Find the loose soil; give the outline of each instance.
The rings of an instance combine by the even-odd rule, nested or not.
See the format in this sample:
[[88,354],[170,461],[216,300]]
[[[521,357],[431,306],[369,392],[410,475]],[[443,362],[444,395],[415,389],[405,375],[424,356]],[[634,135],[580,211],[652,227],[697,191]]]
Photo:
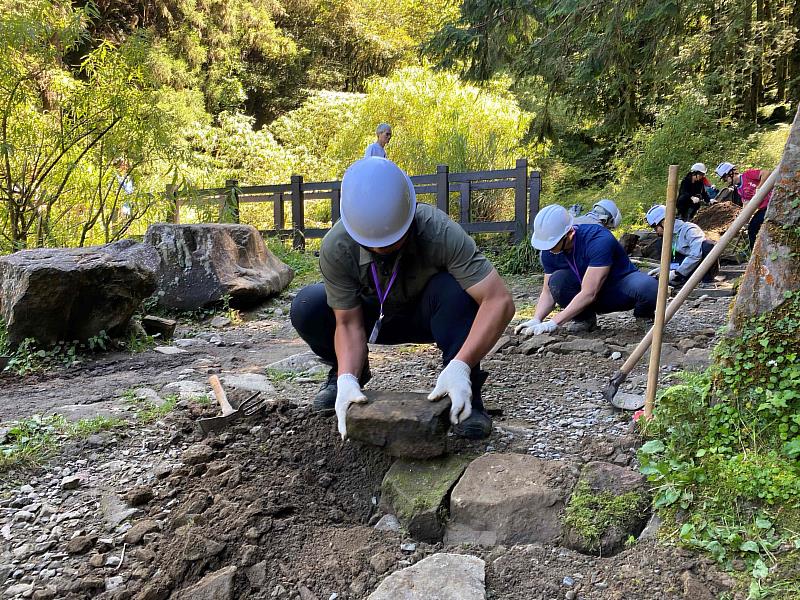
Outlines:
[[[371,527],[381,515],[378,507],[381,481],[392,460],[378,451],[338,438],[334,420],[311,413],[310,402],[319,384],[318,376],[272,377],[276,392],[265,415],[204,438],[195,423],[198,418],[216,414],[212,406],[186,400],[159,422],[103,432],[67,446],[42,469],[7,474],[0,488],[0,550],[0,589],[31,582],[24,593],[39,598],[132,598],[152,600],[177,596],[212,571],[236,564],[235,598],[365,599],[387,574],[443,549]],[[612,410],[599,393],[621,362],[643,334],[628,313],[600,316],[601,330],[582,337],[603,341],[606,351],[521,355],[512,345],[482,363],[492,373],[484,393],[496,425],[490,439],[475,443],[449,438],[451,452],[517,452],[581,463],[596,459],[635,466],[636,439],[629,415]],[[222,343],[197,343],[178,355],[108,353],[59,372],[19,379],[7,374],[0,378],[0,420],[17,419],[71,405],[123,405],[125,391],[144,386],[158,390],[178,380],[204,382],[210,373],[261,373],[274,361],[308,349],[288,324],[289,294],[245,315],[242,323],[213,331]],[[611,599],[711,598],[732,587],[735,581],[704,558],[669,544],[669,531],[664,544],[641,540],[613,558],[587,556],[556,546],[528,545],[505,548],[458,547],[449,551],[473,554],[487,560],[487,598],[509,600],[566,598]],[[432,346],[375,347],[370,356],[373,378],[368,387],[391,390],[430,390],[440,369],[440,353]],[[706,298],[687,304],[667,327],[664,376],[684,365],[681,358],[688,348],[709,348],[725,318],[730,298]],[[512,284],[520,317],[529,314],[541,282],[535,278],[517,278]],[[130,491],[144,489],[150,497],[131,514],[119,516]],[[157,522],[141,540],[122,541],[129,529],[149,518]],[[202,339],[209,325],[181,323],[176,337]],[[622,390],[643,392],[646,361],[641,362]],[[67,541],[79,536],[99,537],[82,552],[67,553]],[[57,518],[9,516],[46,505]],[[62,478],[78,474],[83,480],[77,489],[61,490]]]

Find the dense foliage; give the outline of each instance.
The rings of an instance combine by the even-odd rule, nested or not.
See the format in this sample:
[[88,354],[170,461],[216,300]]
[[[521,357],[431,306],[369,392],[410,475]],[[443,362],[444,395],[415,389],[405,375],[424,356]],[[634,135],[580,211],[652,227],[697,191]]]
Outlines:
[[[674,524],[677,539],[689,546],[705,549],[724,564],[744,558],[754,578],[753,598],[769,587],[770,578],[781,580],[781,568],[794,560],[794,555],[786,553],[800,548],[800,467],[797,461],[800,450],[800,292],[787,292],[783,303],[771,312],[755,317],[743,325],[741,336],[725,338],[716,349],[715,363],[709,373],[687,375],[683,384],[671,387],[659,398],[653,420],[645,425],[645,434],[652,439],[640,451],[642,470],[657,487],[655,507],[664,510]],[[789,597],[800,590],[800,582],[794,581]]]

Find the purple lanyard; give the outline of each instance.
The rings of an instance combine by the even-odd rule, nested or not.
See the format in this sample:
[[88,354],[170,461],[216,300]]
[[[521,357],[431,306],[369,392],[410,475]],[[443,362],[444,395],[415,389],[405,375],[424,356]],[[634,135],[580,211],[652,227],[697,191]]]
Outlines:
[[398,264],[399,260],[397,260],[394,265],[392,273],[387,285],[385,292],[381,290],[376,267],[374,262],[371,263],[371,272],[380,305],[380,314],[379,319],[382,319],[384,315],[383,310],[383,306],[386,299],[397,276],[398,270]]
[[[578,281],[582,283],[582,278],[576,265],[574,258],[570,259],[570,257],[564,252],[564,257],[573,272],[577,276]],[[576,241],[570,254],[574,257],[577,246]]]

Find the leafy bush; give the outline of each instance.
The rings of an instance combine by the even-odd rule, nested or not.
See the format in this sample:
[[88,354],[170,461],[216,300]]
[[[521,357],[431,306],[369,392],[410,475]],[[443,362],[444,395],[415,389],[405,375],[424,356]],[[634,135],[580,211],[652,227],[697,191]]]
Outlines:
[[751,567],[756,584],[768,574],[768,564],[775,563],[774,553],[780,548],[800,548],[800,536],[796,526],[800,516],[800,466],[796,460],[800,450],[800,304],[800,292],[790,293],[775,310],[748,320],[739,336],[724,339],[715,349],[716,363],[708,373],[684,375],[684,383],[664,390],[657,404],[653,421],[645,424],[644,434],[653,438],[640,449],[641,470],[656,486],[655,507],[670,515],[678,528],[677,536],[683,544],[707,550],[727,566],[734,557],[743,557]]

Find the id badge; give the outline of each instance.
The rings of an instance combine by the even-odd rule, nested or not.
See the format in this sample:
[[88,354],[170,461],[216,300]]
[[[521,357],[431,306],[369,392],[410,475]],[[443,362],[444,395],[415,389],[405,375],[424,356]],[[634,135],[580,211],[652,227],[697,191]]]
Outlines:
[[372,344],[376,343],[381,327],[382,323],[383,315],[380,315],[378,319],[375,323],[373,327],[370,335],[368,341],[368,343]]

